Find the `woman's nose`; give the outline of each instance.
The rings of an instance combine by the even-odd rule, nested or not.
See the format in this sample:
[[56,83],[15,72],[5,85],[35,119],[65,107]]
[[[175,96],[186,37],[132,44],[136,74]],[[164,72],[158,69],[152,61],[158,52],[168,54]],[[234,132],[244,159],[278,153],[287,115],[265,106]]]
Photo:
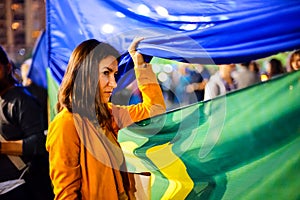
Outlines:
[[109,83],[108,82],[109,86],[114,87],[112,88],[116,88],[117,87],[117,83],[114,76],[112,76],[111,78],[110,76]]

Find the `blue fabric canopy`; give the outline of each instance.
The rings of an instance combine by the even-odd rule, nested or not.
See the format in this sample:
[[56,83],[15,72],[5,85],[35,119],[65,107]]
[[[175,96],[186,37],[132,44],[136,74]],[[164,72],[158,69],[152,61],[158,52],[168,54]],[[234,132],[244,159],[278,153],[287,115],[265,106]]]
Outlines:
[[126,49],[135,36],[143,36],[147,38],[139,44],[138,50],[146,55],[187,62],[211,64],[237,63],[265,57],[276,53],[293,50],[300,47],[300,24],[299,20],[300,6],[299,0],[291,0],[287,1],[277,0],[264,1],[258,0],[179,0],[174,1],[130,0],[87,0],[83,1],[77,0],[47,0],[47,25],[46,29],[48,46],[47,50],[48,56],[48,65],[54,78],[60,83],[64,73],[71,52],[79,43],[86,39],[93,38],[111,43],[122,53],[126,53]]
[[47,87],[47,83],[46,68],[48,64],[48,56],[47,51],[48,53],[47,43],[47,39],[45,31],[44,30],[38,39],[34,48],[33,51],[32,63],[28,74],[28,78],[29,76],[33,82],[46,89]]

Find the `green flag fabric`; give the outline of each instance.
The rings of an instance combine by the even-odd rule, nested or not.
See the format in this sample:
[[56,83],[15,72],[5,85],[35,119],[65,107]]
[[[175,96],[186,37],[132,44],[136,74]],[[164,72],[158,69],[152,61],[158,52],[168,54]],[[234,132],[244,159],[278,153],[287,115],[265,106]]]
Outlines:
[[48,113],[50,121],[52,121],[57,113],[56,108],[57,99],[57,95],[59,87],[59,84],[55,81],[51,75],[50,69],[48,68],[47,67],[46,74],[47,72],[47,77],[48,93],[49,101],[48,99],[49,105]]
[[118,139],[124,152],[129,171],[136,173],[151,172],[151,199],[155,200],[162,199],[215,199],[242,200],[265,199],[287,199],[292,200],[300,199],[300,70],[238,91],[229,93],[206,102],[201,102],[185,107],[170,111],[162,115],[136,123],[121,130]]

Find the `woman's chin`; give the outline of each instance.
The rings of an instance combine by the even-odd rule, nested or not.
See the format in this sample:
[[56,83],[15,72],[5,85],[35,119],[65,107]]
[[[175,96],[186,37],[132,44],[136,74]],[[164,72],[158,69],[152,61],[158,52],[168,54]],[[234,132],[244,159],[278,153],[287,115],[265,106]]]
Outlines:
[[110,95],[108,96],[109,95],[105,95],[102,99],[103,104],[104,103],[108,103],[110,99]]

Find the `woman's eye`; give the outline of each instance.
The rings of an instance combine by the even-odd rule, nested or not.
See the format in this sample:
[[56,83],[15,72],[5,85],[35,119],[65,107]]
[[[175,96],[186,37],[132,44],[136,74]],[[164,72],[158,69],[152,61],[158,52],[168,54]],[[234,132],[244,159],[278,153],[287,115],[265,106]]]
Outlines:
[[109,75],[109,71],[104,71],[103,74],[107,76]]

